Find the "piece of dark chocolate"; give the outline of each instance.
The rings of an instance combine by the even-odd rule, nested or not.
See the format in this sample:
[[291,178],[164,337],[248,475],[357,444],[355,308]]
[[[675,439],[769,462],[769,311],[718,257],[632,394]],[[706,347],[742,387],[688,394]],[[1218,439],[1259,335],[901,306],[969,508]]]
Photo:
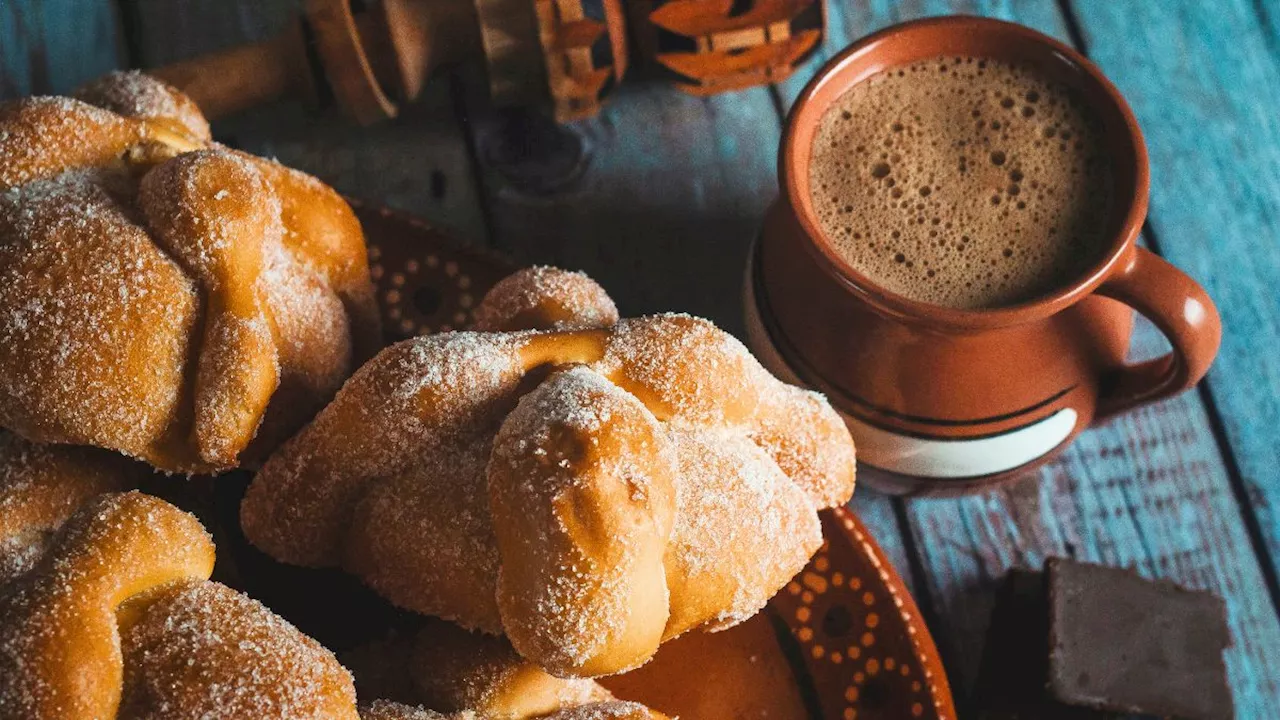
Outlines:
[[1149,581],[1132,571],[1080,563],[1064,559],[1048,560],[1049,645],[1047,682],[1050,695],[1064,703],[1119,712],[1140,713],[1189,720],[1230,720],[1234,714],[1221,651],[1231,644],[1223,600],[1210,593],[1185,589],[1166,581]]
[[1090,708],[1071,707],[1057,701],[1046,692],[1049,646],[1048,588],[1045,574],[1036,570],[1014,569],[1009,572],[997,594],[986,638],[975,695],[979,720],[1111,720],[1122,715]]

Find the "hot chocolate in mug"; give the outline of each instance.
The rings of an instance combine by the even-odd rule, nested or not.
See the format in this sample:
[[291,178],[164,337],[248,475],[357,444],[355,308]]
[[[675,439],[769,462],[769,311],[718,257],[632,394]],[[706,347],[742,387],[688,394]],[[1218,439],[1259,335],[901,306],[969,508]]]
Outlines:
[[[1054,39],[1019,25],[981,18],[953,17],[907,22],[867,37],[831,60],[803,90],[789,117],[778,162],[782,194],[769,211],[748,268],[745,292],[750,345],[768,366],[784,378],[822,390],[843,414],[857,443],[862,476],[881,489],[897,493],[947,493],[968,491],[1024,476],[1050,459],[1091,423],[1190,388],[1205,375],[1218,349],[1222,327],[1215,307],[1200,285],[1159,257],[1136,245],[1148,205],[1148,158],[1137,120],[1117,89],[1083,56]],[[827,110],[852,87],[882,72],[942,56],[983,59],[1034,68],[1041,75],[1070,89],[1100,122],[1102,151],[1111,163],[1111,185],[1102,246],[1091,264],[1073,279],[1028,300],[988,308],[966,309],[925,302],[892,292],[854,267],[824,234],[810,187],[813,144]],[[1136,365],[1125,363],[1135,309],[1148,318],[1169,338],[1171,353]]]

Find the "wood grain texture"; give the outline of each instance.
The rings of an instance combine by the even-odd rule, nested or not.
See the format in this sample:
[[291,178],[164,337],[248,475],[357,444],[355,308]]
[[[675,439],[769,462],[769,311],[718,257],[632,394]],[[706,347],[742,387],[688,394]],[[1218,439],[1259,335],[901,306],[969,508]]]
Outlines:
[[[217,138],[251,152],[269,156],[321,178],[342,192],[412,212],[451,232],[461,243],[484,246],[488,241],[468,147],[456,120],[449,76],[428,85],[419,101],[394,120],[363,129],[334,111],[314,112],[288,100],[215,123]],[[138,64],[147,68],[245,42],[264,39],[281,30],[300,11],[300,0],[124,0],[134,32]]]
[[1275,286],[1280,273],[1280,245],[1275,240],[1280,221],[1280,58],[1277,7],[1272,3],[1231,0],[1204,6],[1195,3],[1145,4],[1123,9],[1107,3],[1078,3],[1076,11],[1090,53],[1128,97],[1145,132],[1152,165],[1152,226],[1163,254],[1203,284],[1218,305],[1225,325],[1222,349],[1209,377],[1208,388],[1218,410],[1274,570],[1280,567],[1280,446],[1273,433],[1280,424],[1280,358],[1274,351],[1280,341],[1280,297]]
[[[1280,557],[1280,451],[1269,432],[1280,423],[1280,358],[1272,351],[1280,334],[1280,302],[1274,289],[1280,263],[1274,232],[1280,215],[1280,122],[1273,99],[1280,84],[1280,15],[1267,2],[1112,3],[1078,0],[1072,5],[1091,54],[1129,97],[1147,133],[1152,163],[1154,229],[1160,251],[1205,284],[1220,305],[1228,331],[1209,385],[1248,492],[1250,507],[1240,508],[1202,400],[1195,393],[1133,413],[1087,433],[1038,479],[1008,490],[959,500],[894,501],[862,491],[854,504],[920,599],[933,608],[934,629],[960,697],[974,678],[996,580],[1009,568],[1060,555],[1135,567],[1143,573],[1213,590],[1227,598],[1236,645],[1227,654],[1239,717],[1280,717],[1280,626],[1241,513],[1254,513],[1273,558]],[[285,104],[217,125],[218,136],[316,173],[344,191],[416,212],[474,242],[491,241],[524,262],[552,262],[591,271],[616,295],[625,314],[675,309],[705,315],[736,332],[741,330],[739,295],[742,260],[775,187],[774,160],[784,109],[824,59],[866,33],[903,19],[964,11],[1011,19],[1067,39],[1066,25],[1056,2],[830,0],[827,39],[819,56],[782,86],[701,100],[633,75],[597,118],[560,131],[521,113],[495,113],[471,103],[459,109],[448,85],[438,83],[425,103],[394,122],[366,130]],[[104,0],[42,0],[0,0],[0,95],[67,89],[116,63],[115,17]],[[139,62],[148,66],[269,34],[296,12],[298,0],[122,0],[133,26]],[[1134,341],[1137,355],[1150,356],[1163,344],[1146,325]],[[468,139],[482,160],[480,171],[472,166]],[[907,518],[910,545],[900,536],[900,517]],[[923,577],[911,578],[912,565],[924,567]]]
[[[527,262],[553,263],[587,271],[613,293],[624,315],[680,310],[708,317],[735,333],[741,330],[741,286],[747,251],[766,206],[775,193],[774,160],[779,134],[779,117],[766,89],[707,99],[688,97],[662,85],[640,81],[622,85],[597,117],[568,126],[563,151],[545,151],[554,131],[537,129],[542,121],[525,114],[478,115],[474,123],[496,246]],[[568,156],[579,142],[586,156],[579,169]],[[560,183],[549,192],[541,189],[551,182]]]
[[[1236,642],[1227,657],[1239,717],[1270,717],[1280,713],[1280,664],[1274,650],[1280,646],[1280,626],[1268,597],[1261,566],[1252,551],[1205,409],[1195,393],[1126,415],[1087,433],[1059,460],[1040,473],[1040,478],[1006,490],[963,499],[907,501],[906,510],[938,626],[934,628],[959,696],[974,681],[996,582],[1012,566],[1038,566],[1047,557],[1057,555],[1134,568],[1149,576],[1171,578],[1191,586],[1210,589],[1226,598]],[[893,22],[951,11],[987,15],[1020,22],[1067,40],[1067,26],[1055,5],[1048,3],[981,3],[975,2],[869,3],[835,0],[830,7],[831,26],[848,34],[828,37],[827,51]],[[1150,358],[1168,346],[1148,323],[1141,323],[1135,337],[1133,355]],[[779,88],[784,99],[792,99],[802,85]],[[1116,4],[1107,4],[1118,16],[1125,13]],[[1191,148],[1185,148],[1186,162],[1194,162]]]
[[0,99],[36,94],[63,93],[96,76],[119,65],[121,59],[118,19],[112,0],[4,0],[0,5]]

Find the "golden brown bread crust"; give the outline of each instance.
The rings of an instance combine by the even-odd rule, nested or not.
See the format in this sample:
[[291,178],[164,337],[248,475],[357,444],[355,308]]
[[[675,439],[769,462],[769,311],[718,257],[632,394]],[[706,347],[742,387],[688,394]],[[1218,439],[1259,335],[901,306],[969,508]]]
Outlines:
[[677,465],[666,431],[639,400],[584,365],[557,371],[523,397],[502,424],[495,439],[488,472],[490,505],[501,558],[497,594],[504,630],[515,648],[555,674],[594,676],[613,673],[643,664],[656,650],[668,620],[670,600],[665,579],[664,557],[675,518]]
[[257,720],[295,720],[300,718],[355,719],[356,698],[351,678],[327,650],[257,602],[217,582],[188,582],[164,589],[121,634],[125,673],[120,718],[253,718]]
[[582,273],[545,266],[536,266],[517,271],[503,279],[487,292],[483,300],[475,309],[472,329],[484,331],[546,329],[559,330],[610,327],[620,319],[615,304],[601,286]]
[[[674,600],[664,636],[668,639],[700,626],[710,629],[727,628],[754,615],[804,565],[821,544],[821,526],[802,488],[783,472],[776,461],[746,436],[730,432],[702,430],[671,434],[681,482],[678,508],[666,558],[666,579]],[[790,537],[779,537],[778,529],[786,529]]]
[[136,73],[115,73],[82,89],[81,98],[33,98],[0,105],[0,409],[0,425],[36,441],[93,445],[121,451],[168,471],[207,472],[256,463],[327,401],[353,367],[378,349],[379,329],[362,234],[352,211],[334,191],[304,174],[209,142],[207,125],[185,96],[161,83]]
[[198,140],[208,141],[212,139],[209,124],[195,103],[183,93],[137,70],[109,72],[77,89],[74,94],[76,98],[89,104],[126,117],[144,118],[150,122],[164,125],[174,132],[187,135]]
[[122,491],[135,488],[149,473],[145,466],[113,453],[93,448],[66,446],[47,446],[29,442],[11,433],[0,431],[0,587],[32,569],[48,549],[60,527],[84,503],[102,493]]
[[517,720],[545,715],[563,708],[613,699],[612,695],[596,682],[588,679],[562,679],[553,676],[518,655],[506,638],[467,631],[447,621],[429,620],[418,633],[407,663],[410,678],[417,691],[417,700],[427,706],[448,713],[470,711],[494,720]]
[[155,498],[132,492],[97,496],[70,518],[55,544],[36,569],[5,588],[0,603],[0,717],[33,720],[73,720],[115,717],[119,705],[123,672],[116,614],[124,603],[141,594],[153,592],[172,582],[206,579],[213,568],[213,545],[195,518]]
[[663,715],[633,703],[622,703],[595,680],[556,678],[517,654],[506,638],[467,631],[449,622],[429,619],[419,629],[407,655],[384,649],[383,662],[395,663],[407,677],[403,683],[414,689],[396,696],[400,704],[381,701],[361,709],[363,720],[437,720],[441,718],[497,720],[529,720],[553,717],[631,717],[664,719]]
[[[693,719],[718,718],[766,718],[770,720],[812,720],[815,716],[806,705],[806,688],[801,688],[800,681],[810,682],[802,673],[797,673],[774,625],[778,618],[768,609],[721,633],[688,633],[663,645],[651,662],[633,672],[601,679],[601,684],[618,696],[660,709],[669,715]],[[850,677],[857,671],[846,664]]]
[[[242,526],[253,543],[278,559],[302,565],[344,565],[397,605],[489,632],[506,632],[519,652],[550,672],[566,676],[591,676],[621,671],[645,661],[661,641],[693,628],[724,628],[752,614],[803,565],[821,543],[815,509],[847,501],[854,484],[854,447],[839,418],[819,395],[784,385],[767,373],[739,342],[706,321],[678,314],[622,321],[607,328],[511,332],[461,332],[411,339],[387,349],[358,371],[314,421],[270,458],[252,484],[241,507]],[[516,297],[535,298],[519,312],[493,313],[493,317],[547,317],[536,279],[527,273]]]

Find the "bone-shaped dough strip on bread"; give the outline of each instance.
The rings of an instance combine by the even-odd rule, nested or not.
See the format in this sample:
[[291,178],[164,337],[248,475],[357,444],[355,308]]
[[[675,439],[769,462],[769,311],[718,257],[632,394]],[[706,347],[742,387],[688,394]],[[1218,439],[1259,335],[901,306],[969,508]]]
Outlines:
[[0,164],[0,190],[35,180],[47,179],[70,170],[118,164],[123,154],[130,148],[146,140],[147,126],[139,122],[129,120],[80,101],[61,97],[35,97],[0,104],[0,124],[6,128],[0,135],[0,156],[7,160]]
[[115,717],[121,698],[123,676],[118,614],[130,615],[126,603],[175,582],[206,579],[212,571],[214,552],[211,540],[194,517],[154,497],[130,492],[102,495],[81,508],[65,525],[59,538],[38,568],[7,587],[0,598],[0,718],[31,720],[95,720]]
[[489,470],[489,497],[500,554],[498,601],[506,634],[520,654],[535,659],[552,674],[584,676],[607,674],[641,665],[655,653],[669,616],[669,598],[663,561],[675,514],[677,465],[665,430],[639,400],[587,367],[576,366],[555,373],[522,398],[504,421],[495,439]]
[[203,150],[179,156],[154,168],[142,178],[138,201],[155,238],[202,287],[205,306],[203,340],[200,347],[194,398],[193,442],[202,459],[222,465],[234,465],[239,451],[251,441],[279,380],[274,319],[262,295],[264,248],[270,243],[279,243],[282,231],[277,195],[263,180],[254,165],[237,156],[218,150]]

